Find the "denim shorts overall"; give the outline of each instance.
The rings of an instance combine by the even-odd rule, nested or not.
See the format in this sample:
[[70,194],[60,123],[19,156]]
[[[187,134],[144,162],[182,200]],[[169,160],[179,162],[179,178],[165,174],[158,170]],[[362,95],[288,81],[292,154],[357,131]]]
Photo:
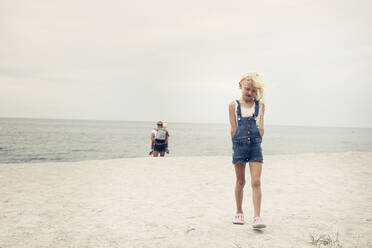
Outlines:
[[261,146],[262,138],[260,135],[258,128],[256,124],[256,118],[259,112],[259,102],[255,100],[255,114],[251,117],[242,117],[241,110],[240,102],[236,99],[237,107],[237,129],[234,138],[232,139],[233,149],[233,158],[232,163],[235,164],[238,162],[245,164],[252,161],[263,162],[263,158]]
[[166,146],[167,146],[165,142],[165,140],[161,140],[155,139],[155,142],[153,150],[155,151],[162,152],[166,151]]

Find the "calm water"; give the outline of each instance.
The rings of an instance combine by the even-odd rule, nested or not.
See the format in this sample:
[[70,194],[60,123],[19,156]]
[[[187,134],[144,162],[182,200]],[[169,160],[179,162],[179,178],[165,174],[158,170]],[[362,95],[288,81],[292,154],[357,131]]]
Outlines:
[[[100,121],[62,120],[36,119],[0,118],[0,163],[13,163],[51,161],[73,161],[122,158],[147,156],[150,149],[150,137],[154,122]],[[277,154],[288,154],[322,152],[362,151],[372,151],[372,129],[315,127],[271,126],[266,126],[263,144],[264,155]],[[231,140],[229,136],[229,126],[224,124],[200,124],[168,123],[168,130],[170,134],[170,156],[196,156],[231,155]]]

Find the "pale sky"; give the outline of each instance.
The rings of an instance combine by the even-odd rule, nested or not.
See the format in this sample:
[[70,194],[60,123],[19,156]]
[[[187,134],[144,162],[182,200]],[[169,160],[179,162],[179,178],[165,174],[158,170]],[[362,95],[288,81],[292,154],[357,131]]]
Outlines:
[[266,125],[284,125],[372,127],[372,31],[371,1],[355,0],[310,1],[306,0],[222,1],[177,1],[173,0],[139,1],[23,0],[0,0],[0,117],[18,117],[109,120],[228,123],[228,103],[240,96],[238,82],[242,74],[249,72],[259,72],[265,84]]

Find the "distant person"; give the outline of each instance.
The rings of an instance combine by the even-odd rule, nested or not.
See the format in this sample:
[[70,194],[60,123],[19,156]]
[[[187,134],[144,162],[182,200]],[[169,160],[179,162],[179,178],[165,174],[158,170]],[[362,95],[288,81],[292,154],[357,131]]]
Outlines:
[[163,122],[159,121],[157,123],[157,128],[156,128],[152,131],[151,140],[151,149],[152,149],[149,154],[150,156],[151,154],[155,157],[158,157],[159,153],[161,157],[164,157],[165,153],[165,152],[169,153],[168,146],[168,142],[169,134],[167,130],[166,129],[166,125],[163,126]]
[[236,214],[233,220],[233,224],[244,224],[244,217],[242,208],[243,194],[243,190],[245,183],[245,171],[246,163],[249,162],[250,171],[253,203],[254,211],[252,228],[262,228],[266,227],[260,216],[261,202],[261,174],[263,162],[263,158],[261,146],[262,139],[264,132],[264,116],[265,106],[262,100],[263,94],[263,86],[260,78],[257,73],[248,73],[241,78],[239,85],[242,94],[239,100],[234,101],[229,104],[229,116],[231,127],[231,133],[233,148],[233,158],[232,163],[234,164],[236,176],[235,195],[237,209]]

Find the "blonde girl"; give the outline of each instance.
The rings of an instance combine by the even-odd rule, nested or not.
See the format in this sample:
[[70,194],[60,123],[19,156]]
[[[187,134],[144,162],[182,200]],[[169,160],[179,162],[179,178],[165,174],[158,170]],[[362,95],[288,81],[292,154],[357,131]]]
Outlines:
[[244,224],[244,216],[242,208],[243,194],[243,190],[245,183],[245,170],[246,164],[248,161],[250,170],[252,194],[254,211],[252,226],[254,228],[262,228],[266,227],[260,216],[261,202],[261,175],[263,160],[261,145],[262,139],[264,132],[264,116],[265,106],[263,102],[263,86],[260,77],[257,73],[249,73],[244,75],[239,82],[239,86],[242,95],[239,100],[232,101],[229,105],[229,116],[231,128],[231,134],[233,146],[233,158],[232,163],[234,164],[236,176],[235,194],[236,204],[236,214],[233,219],[233,224]]

